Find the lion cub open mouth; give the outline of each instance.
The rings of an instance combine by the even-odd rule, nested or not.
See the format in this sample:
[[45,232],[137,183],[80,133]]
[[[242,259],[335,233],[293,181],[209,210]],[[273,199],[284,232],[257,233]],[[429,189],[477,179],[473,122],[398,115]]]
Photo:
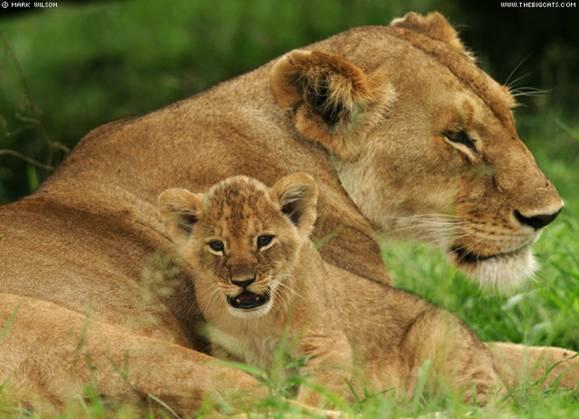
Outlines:
[[259,295],[249,291],[244,291],[234,297],[227,297],[227,301],[230,306],[235,309],[248,310],[260,307],[269,302],[270,298],[270,294],[266,293]]

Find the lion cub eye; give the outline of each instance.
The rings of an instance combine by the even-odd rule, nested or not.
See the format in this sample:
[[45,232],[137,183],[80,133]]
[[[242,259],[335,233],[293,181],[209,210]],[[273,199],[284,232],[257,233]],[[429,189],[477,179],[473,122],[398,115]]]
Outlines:
[[213,240],[208,243],[208,247],[215,253],[220,253],[221,255],[224,251],[225,247],[223,242],[219,240]]
[[465,146],[474,151],[476,151],[475,143],[473,139],[463,130],[459,131],[445,131],[443,134],[448,140],[454,143],[465,145]]
[[274,236],[272,235],[262,235],[257,238],[257,248],[260,249],[261,249],[271,244],[274,238]]

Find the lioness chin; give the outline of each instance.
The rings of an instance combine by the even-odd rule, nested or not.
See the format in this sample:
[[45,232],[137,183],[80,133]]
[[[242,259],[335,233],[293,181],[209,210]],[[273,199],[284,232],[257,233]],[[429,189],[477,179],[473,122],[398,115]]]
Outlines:
[[[269,370],[276,347],[285,341],[290,355],[306,359],[304,371],[316,383],[347,397],[351,383],[378,391],[395,388],[400,395],[412,393],[420,370],[427,362],[431,363],[427,390],[437,391],[441,382],[462,393],[467,400],[482,404],[503,389],[490,352],[457,318],[416,297],[386,285],[363,285],[365,279],[325,263],[309,237],[315,223],[318,188],[312,177],[304,173],[296,173],[279,179],[270,189],[255,179],[242,176],[231,177],[216,184],[203,194],[181,189],[168,189],[159,196],[160,214],[182,257],[195,271],[194,283],[197,303],[208,323],[213,355],[238,360]],[[302,385],[297,400],[310,404],[318,403],[319,394]]]

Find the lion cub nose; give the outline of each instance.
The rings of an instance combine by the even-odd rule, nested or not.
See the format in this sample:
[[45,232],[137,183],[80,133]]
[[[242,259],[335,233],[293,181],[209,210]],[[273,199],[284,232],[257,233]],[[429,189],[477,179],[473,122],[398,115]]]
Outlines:
[[254,282],[255,282],[255,277],[253,277],[248,279],[242,280],[232,280],[232,283],[240,287],[245,288],[246,288]]
[[560,213],[563,207],[554,212],[550,214],[541,214],[528,217],[522,214],[517,210],[513,211],[516,218],[521,224],[529,226],[537,230],[546,226],[556,219]]

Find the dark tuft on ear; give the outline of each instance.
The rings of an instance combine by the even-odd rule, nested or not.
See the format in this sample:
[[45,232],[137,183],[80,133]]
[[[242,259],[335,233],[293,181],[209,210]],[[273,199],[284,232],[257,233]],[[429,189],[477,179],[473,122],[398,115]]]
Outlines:
[[179,227],[181,228],[188,233],[191,233],[194,224],[198,223],[198,219],[196,215],[192,214],[183,213],[179,215],[180,221]]
[[191,233],[195,224],[198,223],[200,207],[202,200],[202,195],[192,193],[185,189],[176,189],[169,189],[161,193],[158,199],[159,212],[164,222],[167,232],[171,238],[175,242],[186,239]]
[[316,216],[316,209],[318,194],[318,189],[315,181],[309,174],[298,172],[280,179],[275,184],[271,189],[273,198],[278,200],[281,210],[298,229],[302,235],[309,236],[315,222]]
[[333,127],[342,119],[348,118],[348,110],[342,102],[333,103],[330,93],[330,87],[327,79],[322,79],[317,87],[305,85],[306,95],[311,105],[313,111],[321,116],[324,121],[328,126]]
[[299,226],[300,220],[303,213],[303,207],[302,202],[304,198],[309,193],[308,189],[304,186],[296,186],[296,187],[288,191],[280,197],[280,201],[281,211],[297,226]]
[[310,140],[317,141],[334,154],[346,159],[355,156],[359,145],[354,137],[362,137],[363,133],[382,118],[385,109],[395,98],[393,90],[381,75],[374,74],[368,75],[358,67],[344,58],[318,51],[295,50],[278,60],[273,67],[270,74],[270,83],[273,94],[278,105],[294,114],[294,122],[297,130]]

